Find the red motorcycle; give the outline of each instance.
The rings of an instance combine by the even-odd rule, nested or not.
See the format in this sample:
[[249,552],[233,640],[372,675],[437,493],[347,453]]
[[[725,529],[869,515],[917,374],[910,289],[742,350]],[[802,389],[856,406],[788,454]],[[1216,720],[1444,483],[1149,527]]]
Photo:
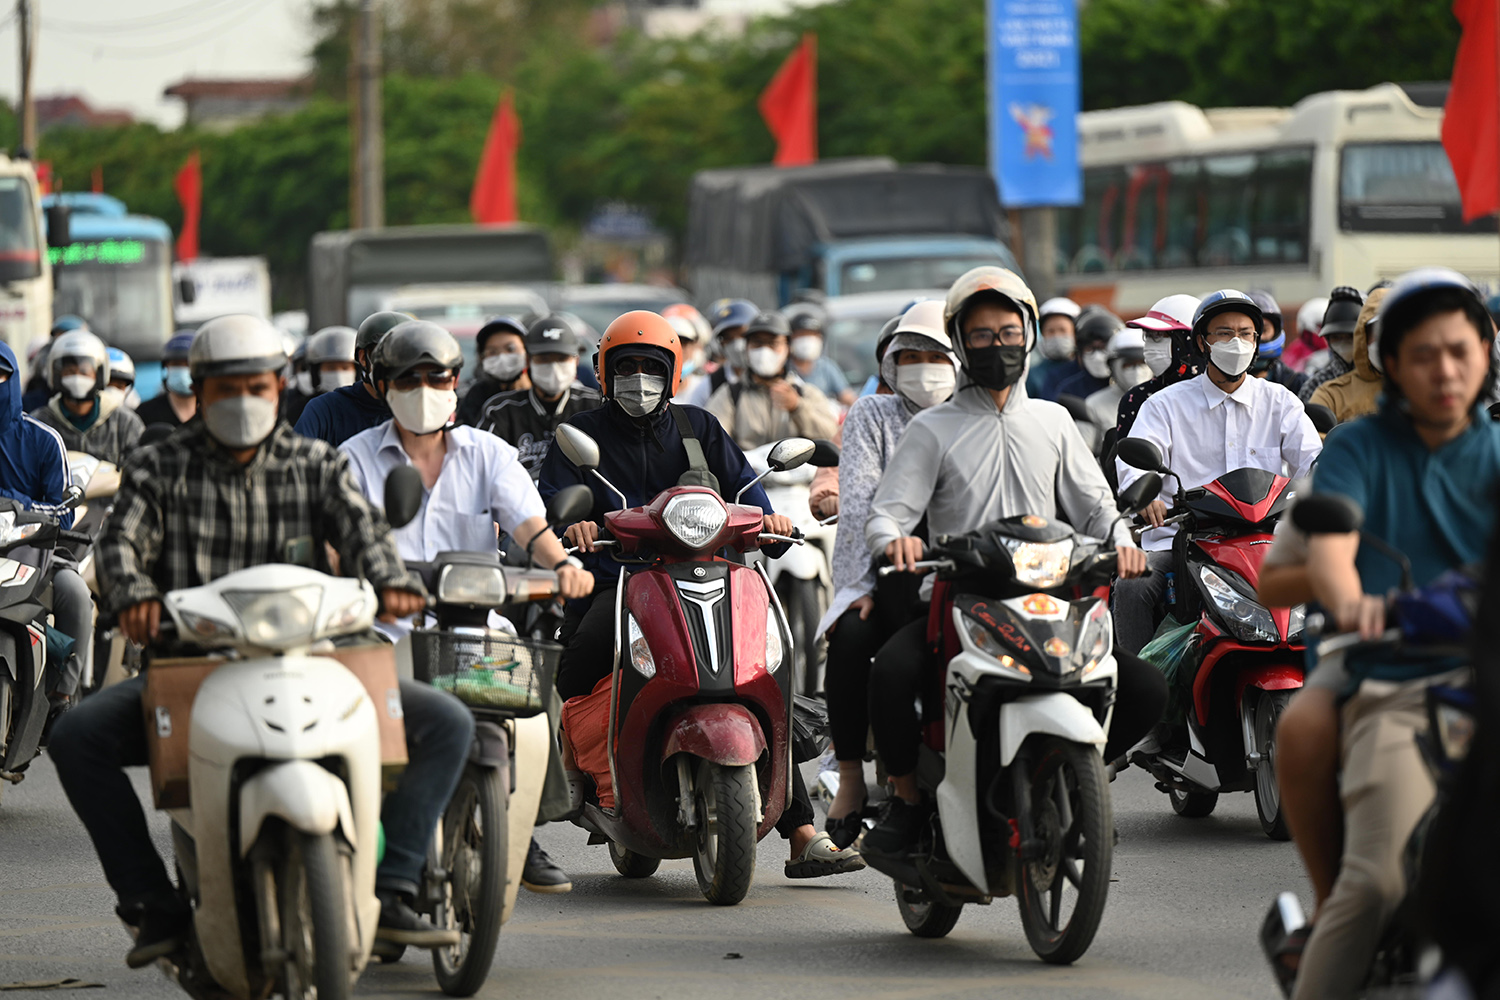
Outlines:
[[[677,486],[663,491],[649,505],[613,511],[605,516],[605,545],[622,565],[616,590],[614,669],[590,694],[568,700],[562,722],[578,767],[595,785],[574,822],[591,833],[590,843],[607,842],[615,869],[628,878],[650,877],[664,858],[692,857],[701,891],[710,902],[729,906],[743,900],[753,877],[757,842],[771,831],[791,799],[792,703],[791,637],[785,615],[765,572],[714,555],[724,548],[746,553],[768,542],[797,542],[795,538],[762,534],[762,510],[726,501],[706,486]],[[597,442],[565,423],[555,437],[566,458],[604,483],[626,503],[622,493],[600,475]],[[778,443],[769,454],[770,471],[781,472],[807,463],[815,452],[814,442],[793,438]]]
[[[1304,606],[1267,608],[1255,598],[1260,568],[1271,544],[1273,527],[1293,497],[1288,479],[1261,469],[1237,469],[1202,487],[1179,492],[1169,522],[1181,525],[1173,545],[1174,563],[1169,610],[1178,622],[1194,621],[1193,650],[1186,662],[1198,662],[1190,677],[1179,674],[1177,690],[1186,698],[1186,741],[1154,753],[1135,752],[1130,760],[1151,772],[1179,815],[1196,818],[1211,814],[1221,792],[1253,790],[1263,831],[1272,839],[1289,840],[1276,780],[1274,736],[1278,719],[1305,676]],[[1119,459],[1137,469],[1172,476],[1154,443],[1129,437],[1119,442]]]

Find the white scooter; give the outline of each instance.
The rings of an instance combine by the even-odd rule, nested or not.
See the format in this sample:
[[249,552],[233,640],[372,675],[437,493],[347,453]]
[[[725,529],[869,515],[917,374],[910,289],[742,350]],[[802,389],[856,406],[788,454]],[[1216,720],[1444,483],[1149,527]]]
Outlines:
[[156,807],[168,809],[182,892],[193,908],[192,932],[186,949],[160,962],[189,994],[254,1000],[274,993],[289,998],[346,999],[371,952],[380,909],[375,890],[381,792],[382,722],[401,718],[393,655],[388,646],[337,651],[352,664],[360,656],[389,659],[389,671],[372,670],[374,694],[321,640],[368,630],[377,611],[378,599],[370,584],[290,565],[266,565],[230,573],[205,586],[170,592],[165,598],[164,636],[213,652],[218,659],[154,660],[147,671],[146,704]]

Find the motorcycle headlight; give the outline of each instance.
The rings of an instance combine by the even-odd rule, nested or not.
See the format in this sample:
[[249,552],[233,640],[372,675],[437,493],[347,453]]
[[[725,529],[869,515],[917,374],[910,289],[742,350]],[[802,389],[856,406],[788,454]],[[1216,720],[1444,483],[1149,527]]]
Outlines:
[[437,586],[437,598],[439,603],[487,607],[493,607],[504,603],[506,598],[506,583],[503,571],[497,566],[451,564],[443,567]]
[[1475,731],[1475,719],[1473,715],[1458,706],[1440,702],[1432,713],[1437,738],[1446,760],[1455,763],[1462,762],[1468,755]]
[[1207,594],[1220,612],[1229,630],[1235,637],[1248,642],[1275,642],[1279,640],[1279,632],[1268,610],[1254,600],[1235,589],[1208,566],[1200,569],[1200,578]]
[[1305,628],[1306,606],[1302,604],[1297,604],[1290,609],[1288,629],[1288,641],[1296,641],[1300,639]]
[[358,596],[342,607],[335,610],[329,615],[322,631],[327,634],[355,631],[370,625],[377,607],[372,595],[362,591]]
[[663,511],[663,521],[668,530],[684,545],[694,550],[706,548],[716,539],[726,524],[728,515],[727,509],[717,497],[703,493],[677,495],[669,501]]
[[976,651],[997,661],[999,665],[1015,673],[1022,679],[1030,681],[1032,672],[1026,665],[1016,660],[986,624],[956,608],[958,614],[961,634]]
[[1012,555],[1016,581],[1025,585],[1040,588],[1049,588],[1061,585],[1066,579],[1070,568],[1074,543],[1071,539],[1048,543],[1031,542],[1006,537],[1003,542]]
[[1082,668],[1084,674],[1091,673],[1112,650],[1112,632],[1111,623],[1106,604],[1101,601],[1090,615],[1081,633],[1078,647],[1073,660],[1074,665]]
[[267,648],[282,648],[309,644],[312,640],[323,588],[316,584],[283,591],[227,591],[222,596],[239,618],[245,640]]
[[39,522],[32,522],[19,525],[15,524],[15,512],[11,511],[0,512],[0,545],[9,545],[22,540],[37,532],[43,525]]
[[177,613],[183,625],[188,631],[187,635],[182,638],[193,641],[204,641],[234,638],[237,634],[234,626],[203,616],[179,609]]
[[782,664],[784,657],[784,650],[779,625],[773,607],[768,606],[766,621],[766,668],[769,673],[774,673]]
[[630,660],[634,668],[647,679],[653,678],[656,672],[656,667],[652,653],[642,631],[633,615],[627,612],[627,637]]

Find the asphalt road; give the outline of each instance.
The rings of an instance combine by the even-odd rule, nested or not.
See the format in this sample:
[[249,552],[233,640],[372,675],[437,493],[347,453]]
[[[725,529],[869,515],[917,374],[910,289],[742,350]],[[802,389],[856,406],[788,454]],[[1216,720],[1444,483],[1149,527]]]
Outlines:
[[[1277,891],[1291,887],[1308,899],[1307,887],[1291,844],[1271,842],[1261,833],[1249,794],[1225,795],[1212,818],[1180,820],[1142,772],[1131,768],[1112,785],[1120,839],[1107,912],[1091,950],[1072,968],[1046,967],[1029,952],[1013,900],[967,907],[955,930],[942,941],[921,940],[907,933],[896,910],[889,881],[871,871],[802,883],[784,879],[785,845],[773,838],[762,843],[756,883],[741,905],[722,909],[702,902],[689,861],[666,862],[652,879],[630,882],[616,875],[604,847],[587,847],[583,830],[555,825],[541,831],[541,839],[572,875],[575,887],[569,895],[522,895],[481,998],[710,998],[913,1000],[930,997],[1083,998],[1253,998],[1271,1000],[1278,995],[1256,944],[1259,921]],[[5,789],[0,819],[0,990],[7,984],[72,977],[103,985],[99,1000],[182,996],[157,970],[130,971],[122,963],[128,940],[112,914],[113,901],[82,828],[70,811],[49,762],[40,759],[23,784]],[[400,964],[370,967],[358,985],[361,996],[440,997],[426,955],[409,951]],[[150,813],[161,846],[166,825]]]

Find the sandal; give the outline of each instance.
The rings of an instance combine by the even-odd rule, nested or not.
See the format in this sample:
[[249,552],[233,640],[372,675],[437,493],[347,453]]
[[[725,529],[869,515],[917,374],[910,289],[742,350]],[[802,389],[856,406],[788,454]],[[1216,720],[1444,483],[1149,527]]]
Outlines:
[[800,854],[785,863],[785,873],[788,878],[800,879],[813,878],[856,871],[866,868],[863,858],[851,848],[839,849],[827,832],[819,832],[809,842]]
[[1284,996],[1290,996],[1300,967],[1300,961],[1313,928],[1311,924],[1307,924],[1287,933],[1268,955],[1273,972]]
[[857,810],[839,818],[826,818],[824,828],[835,846],[841,850],[849,848],[855,841],[864,828],[863,819],[863,810]]

